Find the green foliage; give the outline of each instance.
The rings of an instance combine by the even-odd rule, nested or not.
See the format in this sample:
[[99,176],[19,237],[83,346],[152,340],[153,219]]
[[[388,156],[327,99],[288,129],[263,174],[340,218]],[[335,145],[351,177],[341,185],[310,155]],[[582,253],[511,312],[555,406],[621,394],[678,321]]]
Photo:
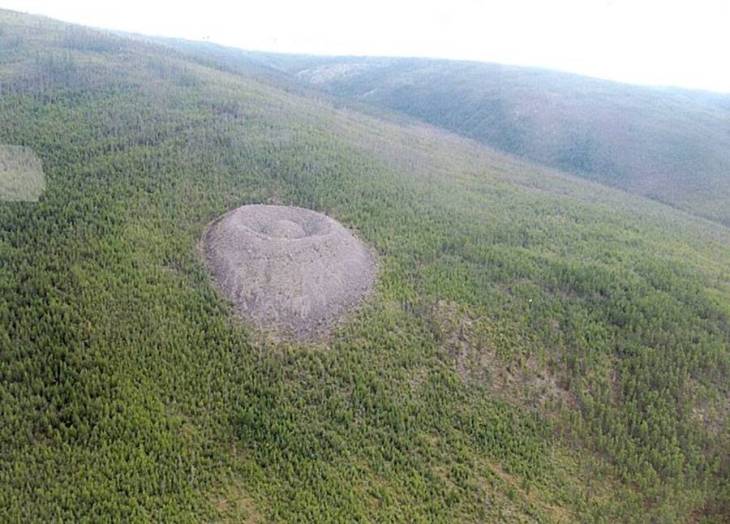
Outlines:
[[[148,44],[127,41],[116,51],[118,39],[69,29],[62,25],[0,12],[3,40],[17,34],[20,46],[0,62],[0,142],[28,146],[41,155],[49,186],[38,203],[0,203],[0,521],[106,520],[196,521],[242,515],[280,521],[686,520],[694,512],[719,520],[726,516],[729,444],[726,431],[713,432],[696,417],[707,401],[727,399],[730,370],[730,236],[724,229],[643,199],[537,169],[427,128],[400,126],[290,92],[248,75],[222,71]],[[228,209],[250,202],[290,203],[327,212],[353,228],[379,252],[380,276],[376,296],[324,345],[304,346],[267,340],[231,319],[230,308],[214,293],[196,250],[205,224]],[[461,369],[451,339],[481,367],[493,348],[498,367],[518,370],[539,361],[573,404],[537,409],[496,393],[496,378]],[[443,301],[454,304],[452,325],[479,318],[472,326],[451,330],[434,311]],[[727,410],[718,409],[712,422],[726,425]],[[514,393],[532,387],[516,382]]]

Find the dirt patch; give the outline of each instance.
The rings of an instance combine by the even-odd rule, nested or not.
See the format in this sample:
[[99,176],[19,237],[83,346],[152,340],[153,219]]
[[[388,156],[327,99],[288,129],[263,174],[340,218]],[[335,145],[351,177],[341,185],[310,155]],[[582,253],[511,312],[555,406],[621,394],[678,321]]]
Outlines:
[[730,388],[714,384],[710,386],[702,384],[695,379],[689,378],[685,385],[685,395],[690,399],[693,406],[690,415],[695,422],[702,427],[714,438],[719,437],[730,428]]
[[256,503],[246,490],[242,484],[236,481],[231,481],[229,483],[215,492],[210,497],[210,501],[217,516],[215,522],[256,524],[266,521],[258,509]]
[[561,380],[533,355],[501,356],[496,339],[493,335],[487,319],[473,314],[465,307],[448,301],[440,301],[433,306],[431,318],[443,348],[451,359],[457,373],[464,382],[485,385],[498,397],[507,402],[537,410],[548,416],[561,406],[573,409],[577,408],[577,400],[572,392],[564,387]]
[[315,339],[326,335],[336,321],[360,302],[372,288],[375,276],[375,259],[370,250],[342,225],[328,216],[303,208],[263,205],[251,205],[238,208],[224,215],[210,225],[203,238],[203,251],[208,266],[221,291],[232,301],[237,311],[256,326],[276,334],[301,339]]
[[36,202],[45,190],[46,184],[41,161],[35,153],[29,148],[20,146],[0,145],[0,201],[21,202]]

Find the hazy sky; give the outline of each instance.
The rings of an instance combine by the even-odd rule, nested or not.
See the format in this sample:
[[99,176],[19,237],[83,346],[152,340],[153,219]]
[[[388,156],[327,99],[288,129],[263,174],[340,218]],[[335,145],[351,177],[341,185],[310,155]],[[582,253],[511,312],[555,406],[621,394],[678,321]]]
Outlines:
[[250,49],[323,54],[397,55],[457,58],[547,67],[629,82],[681,86],[730,92],[730,0],[445,0],[371,0],[354,2],[329,0],[196,1],[114,0],[0,0],[0,7],[41,14],[86,25],[199,40],[206,39],[226,45]]

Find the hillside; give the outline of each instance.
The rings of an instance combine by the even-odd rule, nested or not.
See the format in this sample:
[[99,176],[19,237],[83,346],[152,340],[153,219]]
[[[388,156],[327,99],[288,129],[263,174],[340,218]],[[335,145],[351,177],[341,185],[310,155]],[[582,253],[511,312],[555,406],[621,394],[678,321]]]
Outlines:
[[[726,225],[730,224],[730,96],[673,89],[636,87],[564,73],[528,68],[469,62],[417,59],[365,58],[328,58],[247,53],[242,57],[288,73],[339,96],[400,112],[477,140],[506,152],[660,201]],[[227,60],[234,60],[232,50]]]
[[[723,522],[730,513],[730,388],[730,234],[726,228],[653,201],[523,161],[429,126],[368,116],[277,80],[149,43],[0,10],[0,145],[24,147],[42,160],[46,189],[37,202],[0,202],[0,521],[358,521]],[[347,226],[378,253],[378,282],[369,302],[325,342],[310,344],[272,340],[233,318],[231,306],[215,291],[198,249],[201,237],[212,219],[247,203],[290,204],[325,213]]]

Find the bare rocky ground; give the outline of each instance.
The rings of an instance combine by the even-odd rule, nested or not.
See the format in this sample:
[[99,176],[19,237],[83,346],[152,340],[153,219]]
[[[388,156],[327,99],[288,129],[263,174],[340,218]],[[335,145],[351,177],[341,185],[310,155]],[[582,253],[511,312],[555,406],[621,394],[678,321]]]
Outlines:
[[368,248],[340,223],[325,215],[304,208],[264,205],[248,205],[233,210],[212,223],[203,236],[203,252],[208,266],[220,290],[230,299],[241,316],[259,328],[284,336],[303,340],[316,339],[327,335],[336,321],[361,302],[372,288],[376,273],[374,256]]

